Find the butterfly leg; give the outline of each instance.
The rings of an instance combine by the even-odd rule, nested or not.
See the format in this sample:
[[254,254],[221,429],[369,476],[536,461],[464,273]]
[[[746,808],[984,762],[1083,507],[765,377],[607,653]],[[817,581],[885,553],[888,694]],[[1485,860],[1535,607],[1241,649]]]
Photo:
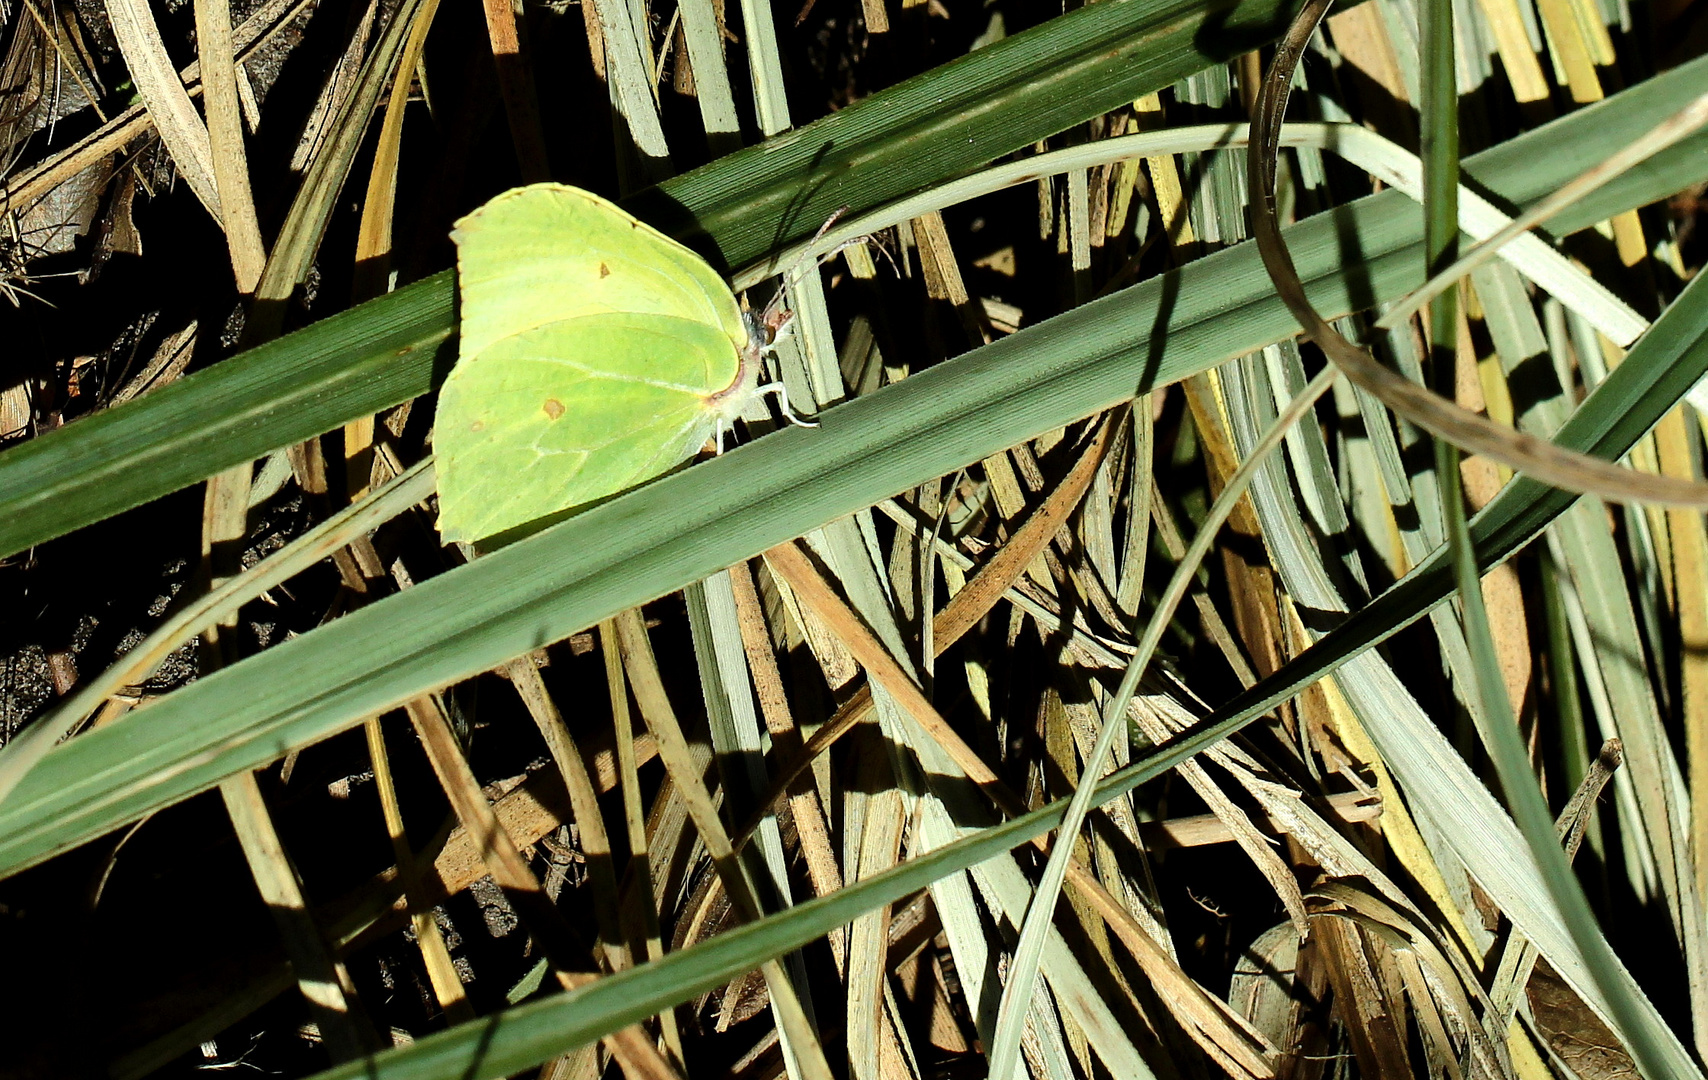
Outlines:
[[819,427],[817,420],[809,420],[795,413],[790,406],[785,385],[780,381],[766,384],[757,388],[754,392],[756,396],[761,397],[768,395],[774,396],[777,400],[781,411],[789,424],[802,427]]
[[721,456],[724,451],[724,439],[726,431],[726,424],[724,419],[720,416],[715,421],[716,454]]

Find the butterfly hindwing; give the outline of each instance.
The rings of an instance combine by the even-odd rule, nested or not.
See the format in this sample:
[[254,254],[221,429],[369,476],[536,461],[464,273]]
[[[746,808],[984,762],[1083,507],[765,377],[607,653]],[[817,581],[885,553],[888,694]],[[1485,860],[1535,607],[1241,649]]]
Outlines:
[[738,363],[729,340],[719,329],[697,321],[668,316],[610,313],[555,321],[497,340],[480,354],[460,360],[441,390],[435,436],[441,509],[439,529],[446,540],[473,540],[501,532],[563,509],[600,499],[668,471],[703,444],[715,425],[702,387],[730,382]]

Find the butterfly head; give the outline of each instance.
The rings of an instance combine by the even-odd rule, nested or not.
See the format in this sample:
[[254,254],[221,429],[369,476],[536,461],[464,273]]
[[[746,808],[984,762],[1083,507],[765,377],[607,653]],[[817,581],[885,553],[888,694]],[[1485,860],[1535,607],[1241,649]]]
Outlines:
[[737,350],[739,361],[736,377],[728,387],[708,397],[707,403],[714,416],[728,425],[743,415],[755,398],[762,371],[765,353],[769,346],[769,337],[763,325],[751,312],[743,311],[742,316],[747,332],[747,339]]

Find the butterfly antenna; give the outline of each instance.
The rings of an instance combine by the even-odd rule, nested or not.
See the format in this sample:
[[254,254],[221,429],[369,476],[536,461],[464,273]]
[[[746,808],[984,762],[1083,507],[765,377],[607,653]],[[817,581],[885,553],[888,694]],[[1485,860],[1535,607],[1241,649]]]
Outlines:
[[[829,216],[799,254],[781,273],[783,284],[768,303],[764,311],[763,320],[768,326],[784,301],[787,290],[804,277],[803,263],[808,261],[814,247],[850,208],[843,205]],[[826,255],[813,259],[814,267],[832,257],[853,241],[848,241]]]
[[[793,284],[798,278],[796,272],[800,270],[803,263],[807,261],[814,247],[849,210],[849,206],[844,205],[829,215],[802,251],[783,273],[786,284]],[[815,264],[825,261],[830,255],[814,259]],[[841,250],[840,245],[836,250]]]
[[766,384],[757,388],[754,393],[760,397],[768,395],[775,397],[783,415],[790,425],[802,427],[815,428],[819,426],[818,421],[814,419],[808,419],[795,413],[790,405],[785,385],[780,381]]

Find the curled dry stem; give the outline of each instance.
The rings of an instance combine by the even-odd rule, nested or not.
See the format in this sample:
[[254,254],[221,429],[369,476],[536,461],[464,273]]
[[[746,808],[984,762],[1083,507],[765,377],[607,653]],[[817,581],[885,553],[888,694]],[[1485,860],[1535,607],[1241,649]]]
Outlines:
[[1699,481],[1648,474],[1566,448],[1505,426],[1464,408],[1380,364],[1369,352],[1338,333],[1311,305],[1280,231],[1275,212],[1275,185],[1279,139],[1294,71],[1304,48],[1333,0],[1308,0],[1281,42],[1260,90],[1253,121],[1253,151],[1247,156],[1253,231],[1262,259],[1279,295],[1311,340],[1353,381],[1407,420],[1466,451],[1478,453],[1549,485],[1613,502],[1708,507],[1708,484]]

